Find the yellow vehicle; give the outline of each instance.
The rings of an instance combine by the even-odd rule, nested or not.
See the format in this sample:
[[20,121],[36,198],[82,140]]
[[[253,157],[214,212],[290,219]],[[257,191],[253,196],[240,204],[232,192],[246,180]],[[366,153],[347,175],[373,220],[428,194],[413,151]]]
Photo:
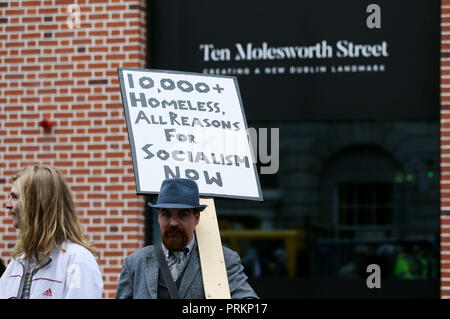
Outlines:
[[289,276],[292,278],[296,276],[297,262],[297,254],[299,250],[304,249],[305,245],[304,241],[305,237],[304,231],[298,230],[221,230],[220,232],[223,243],[231,248],[241,254],[242,252],[240,241],[245,240],[249,240],[253,241],[262,240],[273,240],[277,241],[282,240],[284,243],[284,250],[286,253],[287,259],[286,264]]

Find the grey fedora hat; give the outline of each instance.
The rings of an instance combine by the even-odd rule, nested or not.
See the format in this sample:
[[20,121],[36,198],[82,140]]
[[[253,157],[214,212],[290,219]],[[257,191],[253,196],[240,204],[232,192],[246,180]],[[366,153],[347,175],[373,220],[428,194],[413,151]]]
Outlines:
[[162,182],[159,195],[156,204],[148,203],[149,207],[158,208],[191,209],[197,209],[201,211],[205,209],[208,205],[199,205],[199,192],[197,183],[195,181],[188,179],[182,179],[178,178],[176,179],[166,179]]

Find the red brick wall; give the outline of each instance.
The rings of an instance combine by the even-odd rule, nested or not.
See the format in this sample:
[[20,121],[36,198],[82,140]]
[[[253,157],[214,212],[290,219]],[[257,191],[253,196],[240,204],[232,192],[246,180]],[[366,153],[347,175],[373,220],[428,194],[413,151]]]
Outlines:
[[[94,242],[101,255],[99,262],[104,281],[104,297],[113,299],[123,258],[144,245],[144,219],[143,214],[144,198],[136,196],[132,164],[117,77],[117,67],[145,67],[146,32],[145,0],[40,0],[18,1],[0,0],[0,183],[1,187],[0,200],[5,206],[10,186],[10,178],[20,167],[34,163],[43,163],[53,165],[61,169],[70,185],[88,238]],[[16,232],[5,209],[0,209],[0,255],[4,262],[10,260],[9,254],[15,242]],[[66,8],[73,3],[78,4],[80,9],[80,28],[70,29],[66,22],[69,15]],[[47,133],[38,123],[44,119],[54,120],[55,126]]]
[[441,298],[450,298],[450,151],[449,153],[450,145],[450,0],[442,0],[441,5]]

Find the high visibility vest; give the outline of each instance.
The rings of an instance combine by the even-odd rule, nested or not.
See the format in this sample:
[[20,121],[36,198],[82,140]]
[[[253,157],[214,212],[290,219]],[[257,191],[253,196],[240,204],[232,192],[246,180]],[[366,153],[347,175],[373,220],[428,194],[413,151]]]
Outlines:
[[421,274],[420,272],[421,278],[425,279],[428,278],[429,274],[429,267],[428,260],[424,257],[419,257],[419,261],[421,265]]
[[394,276],[401,279],[416,279],[416,276],[414,275],[412,262],[410,257],[406,254],[402,253],[397,256],[397,257],[394,268]]

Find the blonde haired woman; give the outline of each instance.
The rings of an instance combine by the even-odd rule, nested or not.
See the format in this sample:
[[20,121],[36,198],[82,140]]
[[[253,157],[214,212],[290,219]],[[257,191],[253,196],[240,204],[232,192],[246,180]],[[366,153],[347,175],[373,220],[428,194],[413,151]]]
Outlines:
[[101,298],[103,286],[102,276],[94,256],[96,254],[92,246],[83,239],[82,227],[78,218],[69,188],[59,170],[49,166],[40,166],[34,165],[22,169],[13,179],[13,183],[6,207],[14,221],[14,226],[19,230],[16,244],[13,251],[13,258],[0,280],[0,298],[20,298],[24,299],[33,298]]

